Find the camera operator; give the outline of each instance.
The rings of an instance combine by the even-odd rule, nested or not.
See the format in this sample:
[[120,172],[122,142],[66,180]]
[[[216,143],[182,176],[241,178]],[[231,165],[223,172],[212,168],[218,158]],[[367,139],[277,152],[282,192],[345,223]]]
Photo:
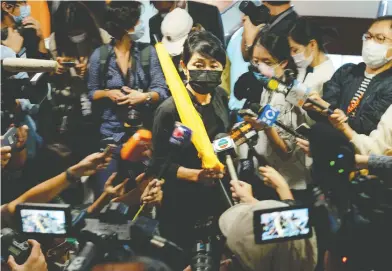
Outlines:
[[[290,30],[297,19],[299,15],[296,13],[291,5],[291,1],[262,1],[264,6],[268,9],[268,11],[264,10],[265,16],[265,24],[269,25],[272,32],[278,35],[287,36]],[[262,26],[260,25],[254,25],[251,20],[250,17],[245,15],[242,20],[244,29],[242,36],[242,40],[241,47],[242,54],[245,61],[250,61],[251,59],[250,50],[259,31]]]
[[[23,38],[23,46],[26,50],[15,52],[20,56],[26,54],[28,58],[47,58],[47,51],[45,47],[44,39],[40,24],[38,21],[31,17],[31,9],[29,5],[24,1],[1,1],[1,7],[2,8],[1,17],[2,39],[7,37],[5,36],[10,32],[3,32],[10,28],[19,32]],[[3,39],[2,42],[4,44]]]
[[37,241],[29,239],[28,242],[31,247],[31,251],[30,255],[26,261],[26,262],[20,265],[16,263],[14,257],[10,255],[7,262],[8,266],[2,266],[3,270],[18,271],[28,271],[32,270],[37,271],[46,271],[48,270],[47,265],[44,254],[43,253],[41,249],[41,246]]
[[[202,183],[212,184],[214,180],[224,177],[222,171],[210,169],[202,169],[201,162],[193,143],[177,152],[170,161],[170,165],[163,176],[166,181],[164,189],[165,194],[159,216],[162,235],[176,243],[188,253],[194,241],[191,236],[197,220],[206,218],[218,212],[220,207],[217,199],[218,191],[206,186]],[[228,131],[230,125],[229,121],[227,95],[219,86],[221,82],[221,75],[226,63],[226,55],[221,43],[214,35],[207,31],[197,31],[190,34],[184,46],[182,64],[183,69],[188,79],[187,90],[195,108],[199,113],[211,142],[219,133]],[[161,170],[170,158],[170,147],[168,143],[176,121],[181,121],[173,98],[171,97],[164,102],[156,111],[153,130],[153,157],[152,166]]]
[[[142,44],[137,42],[144,30],[142,25],[140,25],[141,3],[136,1],[127,2],[121,1],[114,1],[108,6],[106,28],[114,38],[112,44],[96,49],[91,56],[88,80],[89,98],[94,102],[101,101],[100,107],[104,110],[101,115],[103,122],[100,129],[102,138],[113,137],[118,144],[124,143],[138,129],[142,126],[151,130],[153,115],[153,111],[156,105],[167,98],[168,92],[165,80],[155,49],[148,44]],[[117,162],[120,158],[119,156],[120,146],[116,151],[111,165],[106,172],[98,173],[99,185],[97,193],[102,191],[104,183],[111,174],[117,170]],[[101,69],[103,63],[105,68]]]
[[17,205],[21,203],[28,202],[46,203],[51,201],[55,197],[73,184],[79,182],[82,176],[90,176],[94,174],[98,171],[106,167],[112,158],[104,153],[95,153],[86,157],[77,164],[69,168],[64,172],[34,187],[10,202],[1,206],[1,228],[8,227],[12,227],[14,225],[13,218]]
[[359,134],[354,131],[347,122],[348,118],[343,111],[339,109],[335,109],[333,114],[328,118],[333,126],[344,134],[354,145],[356,149],[359,154],[383,154],[387,152],[392,150],[392,127],[391,123],[392,115],[392,105],[387,110],[382,116],[380,121],[376,129],[371,132],[369,136],[363,134]]
[[232,254],[232,266],[229,266],[229,270],[266,270],[270,271],[277,270],[288,270],[293,271],[297,270],[306,271],[306,270],[313,271],[317,262],[317,248],[315,235],[308,239],[297,240],[268,244],[255,244],[255,236],[253,222],[253,212],[257,210],[267,210],[269,209],[288,206],[283,200],[293,201],[293,198],[287,185],[282,176],[274,168],[262,168],[261,170],[264,174],[269,185],[276,188],[283,202],[272,200],[259,201],[254,198],[252,192],[252,187],[248,184],[244,182],[235,180],[231,181],[232,197],[241,200],[239,204],[227,210],[219,219],[219,225],[222,232],[226,239],[226,245]]
[[[331,80],[324,84],[322,99],[318,93],[314,92],[309,97],[322,105],[327,108],[336,109],[340,109],[348,115],[348,124],[358,133],[368,135],[376,128],[382,116],[392,103],[392,20],[392,16],[385,16],[377,18],[373,21],[368,30],[363,36],[362,56],[365,62],[357,65],[351,64],[344,65],[332,76]],[[308,112],[310,117],[316,120],[322,120],[327,121],[325,117],[320,116],[320,109],[308,103],[303,106],[306,109],[319,112]],[[325,116],[327,112],[322,112]]]
[[92,113],[91,103],[88,97],[87,81],[86,79],[88,59],[93,51],[104,44],[108,44],[111,39],[110,35],[104,30],[99,28],[96,24],[93,16],[86,6],[80,2],[73,1],[61,3],[53,19],[53,32],[49,39],[49,48],[52,58],[58,60],[58,70],[49,78],[51,86],[51,103],[41,115],[40,122],[40,133],[48,144],[59,143],[63,144],[69,148],[72,152],[72,156],[78,160],[90,153],[98,149],[99,142],[98,123],[94,123],[99,119],[94,119]]

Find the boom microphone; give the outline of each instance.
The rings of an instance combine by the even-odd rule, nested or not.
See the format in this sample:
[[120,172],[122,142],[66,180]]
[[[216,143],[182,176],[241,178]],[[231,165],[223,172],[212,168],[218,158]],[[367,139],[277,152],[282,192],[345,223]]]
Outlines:
[[33,72],[37,73],[44,72],[52,72],[56,71],[58,63],[54,60],[28,59],[30,58],[5,58],[1,60],[1,69],[5,71],[14,73],[25,72]]

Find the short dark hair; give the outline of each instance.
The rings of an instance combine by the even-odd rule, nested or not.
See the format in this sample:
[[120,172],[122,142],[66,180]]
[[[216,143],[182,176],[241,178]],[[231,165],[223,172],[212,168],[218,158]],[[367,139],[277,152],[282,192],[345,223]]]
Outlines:
[[318,47],[320,51],[325,52],[324,44],[323,39],[323,34],[322,29],[311,23],[308,19],[302,17],[297,20],[292,28],[289,33],[289,37],[290,37],[297,43],[306,46],[310,43],[311,40],[315,40],[317,43]]
[[285,69],[291,69],[294,73],[294,77],[296,78],[298,74],[298,70],[296,65],[291,55],[290,51],[290,47],[288,41],[287,36],[278,35],[270,30],[268,26],[266,26],[258,33],[255,39],[251,49],[252,55],[256,45],[261,45],[276,59],[280,62],[287,61],[288,63]]
[[[6,3],[14,6],[18,3],[21,2],[25,2],[27,1],[22,1],[8,0],[4,0],[6,1],[1,1],[1,3]],[[5,20],[4,19],[4,17],[7,13],[8,12],[3,11],[2,7],[1,10],[1,21]]]
[[61,3],[53,18],[53,31],[55,34],[55,38],[58,56],[64,54],[67,56],[78,56],[76,45],[69,39],[69,32],[76,29],[83,29],[87,34],[92,46],[92,50],[102,45],[103,41],[101,37],[98,25],[96,22],[94,17],[89,9],[81,1],[66,1]]
[[142,5],[139,1],[111,1],[107,8],[105,29],[107,30],[110,35],[117,39],[121,39],[128,29],[135,27],[140,18]]
[[211,58],[215,59],[225,67],[226,63],[226,54],[222,44],[220,40],[215,36],[211,32],[202,30],[203,31],[195,31],[190,33],[188,38],[185,43],[182,58],[185,65],[187,65],[195,52],[207,58]]
[[280,6],[286,4],[288,4],[292,1],[262,1],[265,2],[273,6]]
[[384,21],[391,21],[391,23],[390,27],[392,28],[392,15],[383,15],[385,16],[381,16],[375,19],[371,24],[368,29],[369,29],[376,23]]

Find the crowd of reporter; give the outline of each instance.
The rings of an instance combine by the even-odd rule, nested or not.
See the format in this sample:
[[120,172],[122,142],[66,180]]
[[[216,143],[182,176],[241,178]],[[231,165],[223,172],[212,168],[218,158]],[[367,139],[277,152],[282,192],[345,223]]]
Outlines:
[[[70,203],[76,209],[83,209],[89,217],[96,217],[105,206],[114,201],[129,206],[129,221],[142,205],[146,207],[140,215],[151,217],[159,221],[159,234],[181,247],[184,255],[175,262],[161,257],[159,261],[137,256],[124,263],[101,264],[92,270],[194,270],[194,242],[201,238],[194,228],[198,223],[209,221],[216,226],[219,246],[212,257],[217,270],[246,270],[361,270],[388,270],[388,249],[382,249],[392,241],[388,228],[391,224],[392,216],[389,198],[392,164],[392,16],[376,18],[363,36],[362,63],[334,67],[325,50],[322,30],[305,18],[299,16],[290,1],[265,1],[256,15],[244,14],[241,27],[226,46],[219,10],[214,6],[192,1],[150,1],[159,12],[149,21],[151,45],[139,41],[144,34],[146,22],[141,21],[143,3],[136,1],[112,1],[104,5],[100,25],[84,1],[63,1],[52,14],[52,32],[46,47],[40,22],[31,16],[31,7],[24,1],[2,1],[2,31],[1,58],[27,58],[56,60],[56,69],[49,73],[41,74],[2,71],[2,135],[15,127],[15,144],[2,136],[1,156],[2,177],[1,228],[17,229],[16,210],[20,203]],[[174,126],[181,121],[178,106],[171,94],[154,44],[161,40],[173,61],[193,105],[200,117],[211,142],[222,133],[228,133],[240,122],[249,123],[256,134],[256,140],[237,146],[239,180],[230,180],[227,170],[204,168],[195,145],[189,144],[174,152],[169,142]],[[326,209],[314,208],[313,236],[300,239],[267,244],[256,244],[253,223],[253,212],[291,206],[315,206],[314,191],[319,188],[324,191]],[[2,266],[11,270],[46,270],[54,267],[47,258],[50,246],[28,239],[32,252],[25,263],[17,262],[13,256],[2,260]],[[270,89],[262,82],[267,78],[273,78],[286,85],[300,82],[310,89],[309,99],[300,108],[287,101],[285,94]],[[124,161],[121,154],[123,147],[140,129],[151,130],[152,139],[138,161]],[[270,125],[251,115],[239,116],[238,109],[252,109],[256,105],[278,109],[280,126]],[[381,194],[371,187],[365,212],[353,197],[354,186],[362,182],[380,184]],[[228,191],[235,205],[229,208],[221,197],[222,189]],[[289,131],[301,128],[305,124],[311,128],[305,136]],[[340,228],[335,231],[331,221],[334,215]],[[374,210],[381,213],[381,221],[373,216]],[[241,166],[244,161],[252,166],[246,170]],[[86,190],[93,195],[88,200]],[[220,179],[227,183],[219,186]],[[157,179],[158,172],[164,173]]]

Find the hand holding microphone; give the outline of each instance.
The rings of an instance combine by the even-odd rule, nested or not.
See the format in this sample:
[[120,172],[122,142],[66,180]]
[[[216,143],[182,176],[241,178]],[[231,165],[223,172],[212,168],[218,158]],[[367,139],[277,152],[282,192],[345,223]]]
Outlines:
[[253,196],[252,187],[251,185],[245,182],[237,180],[233,180],[230,182],[231,186],[230,191],[231,189],[233,199],[241,203],[256,203],[257,201]]

